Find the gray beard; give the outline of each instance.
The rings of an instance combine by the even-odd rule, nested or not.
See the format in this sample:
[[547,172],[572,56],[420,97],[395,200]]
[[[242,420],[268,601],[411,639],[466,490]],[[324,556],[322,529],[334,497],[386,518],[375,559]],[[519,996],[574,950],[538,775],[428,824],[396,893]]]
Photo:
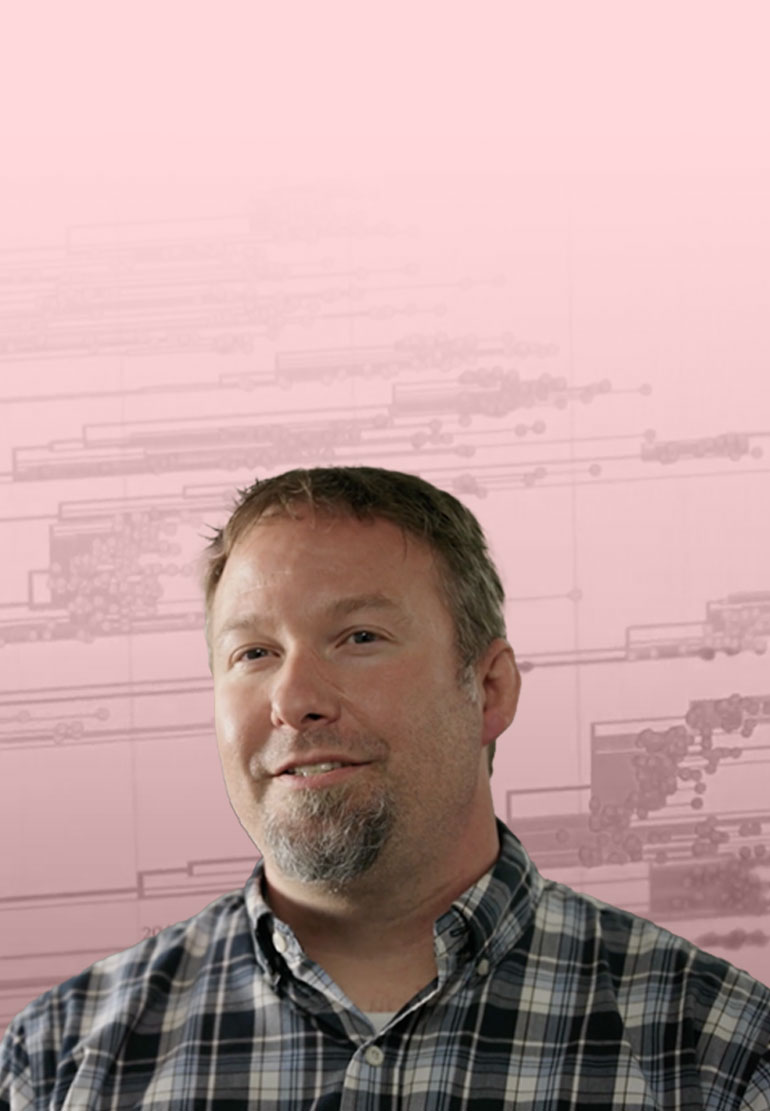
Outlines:
[[389,838],[395,823],[395,807],[391,796],[386,793],[352,804],[345,786],[298,792],[294,802],[294,814],[269,815],[263,829],[264,842],[277,868],[287,877],[305,883],[319,883],[331,891],[341,891],[372,867]]

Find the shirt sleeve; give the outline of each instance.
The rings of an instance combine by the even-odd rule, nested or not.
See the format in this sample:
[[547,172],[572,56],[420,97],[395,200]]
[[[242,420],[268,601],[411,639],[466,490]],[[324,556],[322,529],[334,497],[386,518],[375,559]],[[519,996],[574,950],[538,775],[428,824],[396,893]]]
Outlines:
[[770,1111],[770,1048],[767,1054],[759,1063],[753,1074],[745,1092],[743,1100],[740,1105],[740,1111]]
[[0,1111],[31,1111],[34,1107],[34,1095],[30,1071],[30,1065],[25,1045],[23,1031],[14,1020],[0,1043]]

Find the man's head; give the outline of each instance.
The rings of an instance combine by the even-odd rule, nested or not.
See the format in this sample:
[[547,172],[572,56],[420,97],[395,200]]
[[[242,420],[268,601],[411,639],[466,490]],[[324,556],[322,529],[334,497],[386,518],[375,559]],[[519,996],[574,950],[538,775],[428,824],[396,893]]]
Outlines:
[[[361,521],[386,520],[433,549],[440,589],[453,622],[459,676],[462,681],[493,640],[506,635],[503,607],[504,593],[500,577],[489,554],[484,534],[475,516],[458,499],[417,476],[379,468],[361,466],[297,469],[255,483],[240,493],[240,499],[225,526],[217,531],[207,550],[203,578],[206,612],[206,633],[211,657],[211,613],[217,586],[234,546],[260,518],[283,514],[290,518],[303,509],[330,516],[347,516]],[[487,748],[490,773],[495,749],[494,740]]]
[[415,477],[367,468],[334,468],[290,473],[252,486],[210,548],[206,579],[207,631],[214,684],[216,731],[228,794],[241,823],[265,857],[265,876],[342,891],[380,862],[366,881],[376,885],[388,874],[392,883],[426,868],[461,870],[464,862],[487,858],[495,834],[487,751],[513,718],[518,694],[518,675],[510,646],[502,635],[502,589],[476,520],[458,502]]

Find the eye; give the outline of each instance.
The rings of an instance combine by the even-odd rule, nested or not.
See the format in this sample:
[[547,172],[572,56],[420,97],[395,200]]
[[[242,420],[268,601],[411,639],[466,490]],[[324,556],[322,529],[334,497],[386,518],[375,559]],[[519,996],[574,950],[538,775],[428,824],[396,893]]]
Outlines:
[[236,662],[245,661],[251,662],[251,661],[263,659],[267,654],[267,650],[259,647],[253,647],[242,650],[236,657]]
[[360,644],[365,644],[372,643],[380,639],[379,635],[368,630],[358,630],[352,633],[351,633],[348,639],[359,638],[366,638],[364,639],[355,639],[355,643]]

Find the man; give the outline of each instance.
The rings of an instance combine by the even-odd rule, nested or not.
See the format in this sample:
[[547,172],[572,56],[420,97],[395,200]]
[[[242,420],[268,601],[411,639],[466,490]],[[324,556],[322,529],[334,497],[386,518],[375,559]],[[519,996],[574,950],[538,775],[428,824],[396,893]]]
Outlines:
[[511,831],[495,818],[489,782],[492,747],[515,715],[520,681],[502,617],[503,592],[477,521],[456,499],[413,476],[364,467],[295,471],[253,484],[210,546],[205,577],[207,632],[214,685],[216,730],[226,785],[236,815],[263,855],[242,892],[227,894],[196,915],[48,992],[18,1015],[4,1040],[0,1104],[4,1108],[306,1109],[695,1108],[770,1109],[770,991],[745,973],[644,920],[542,878]]

